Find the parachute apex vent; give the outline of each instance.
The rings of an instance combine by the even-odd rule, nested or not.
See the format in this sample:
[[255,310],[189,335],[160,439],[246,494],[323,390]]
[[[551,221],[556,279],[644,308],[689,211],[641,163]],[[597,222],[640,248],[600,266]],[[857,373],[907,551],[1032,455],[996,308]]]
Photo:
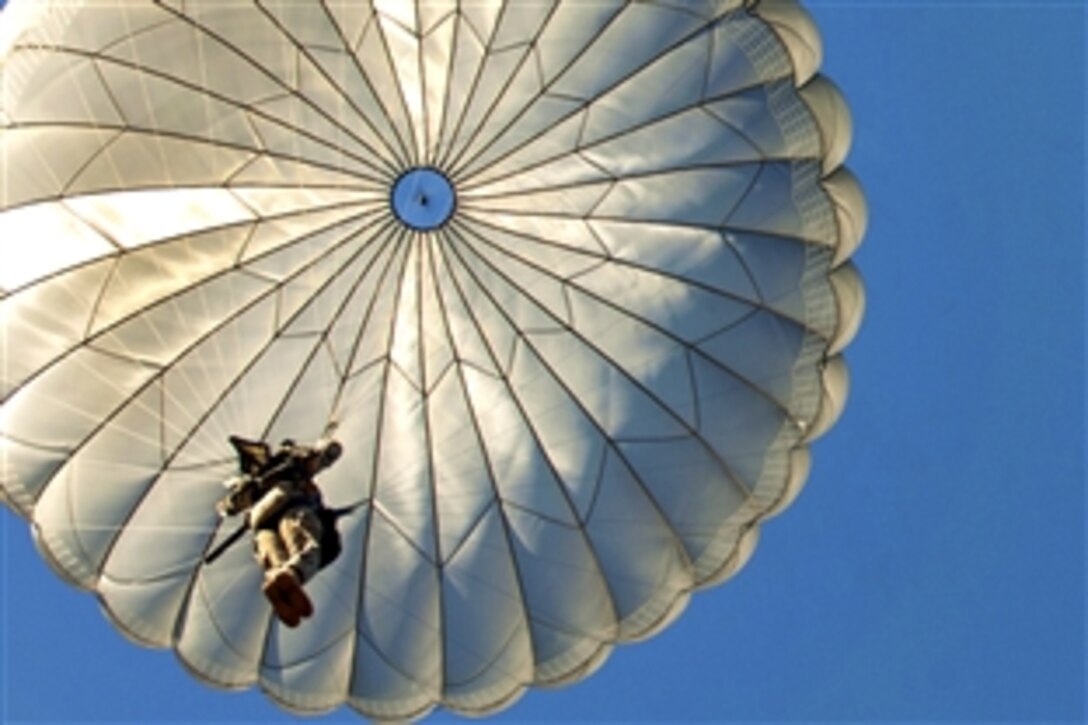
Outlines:
[[397,218],[406,225],[416,230],[427,231],[439,228],[449,220],[456,208],[456,197],[454,189],[448,178],[440,171],[432,167],[417,167],[409,170],[401,175],[393,186],[391,200],[393,210]]

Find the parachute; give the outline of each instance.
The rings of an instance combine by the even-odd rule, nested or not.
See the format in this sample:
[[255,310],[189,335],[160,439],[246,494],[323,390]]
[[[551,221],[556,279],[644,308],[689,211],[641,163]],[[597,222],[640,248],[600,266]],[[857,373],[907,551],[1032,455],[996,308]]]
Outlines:
[[[259,686],[286,708],[309,713],[347,705],[373,718],[413,718],[439,706],[474,715],[508,707],[528,686],[568,684],[586,677],[620,644],[655,635],[681,612],[693,591],[728,579],[751,555],[760,523],[789,505],[809,473],[809,443],[833,424],[844,404],[848,378],[841,353],[859,327],[864,291],[849,258],[865,231],[866,204],[844,161],[851,135],[850,115],[834,85],[816,73],[822,52],[813,22],[795,2],[644,2],[215,2],[93,3],[14,0],[4,12],[0,274],[0,489],[4,503],[29,523],[43,558],[68,582],[96,593],[117,629],[148,647],[171,647],[196,677],[225,688]],[[340,521],[343,553],[307,587],[319,615],[295,631],[280,627],[260,593],[260,571],[244,545],[206,566],[202,557],[231,533],[213,507],[235,465],[227,438],[314,440],[334,426],[345,456],[319,480],[329,505],[355,508]]]

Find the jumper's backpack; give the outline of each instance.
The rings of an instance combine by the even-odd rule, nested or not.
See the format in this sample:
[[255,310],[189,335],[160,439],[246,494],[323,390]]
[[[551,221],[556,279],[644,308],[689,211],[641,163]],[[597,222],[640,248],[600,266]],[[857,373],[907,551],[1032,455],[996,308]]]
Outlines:
[[323,506],[316,512],[322,526],[322,532],[320,544],[321,548],[321,556],[320,567],[324,568],[330,564],[338,557],[342,550],[341,538],[336,525],[339,517],[349,511],[338,509],[330,509]]

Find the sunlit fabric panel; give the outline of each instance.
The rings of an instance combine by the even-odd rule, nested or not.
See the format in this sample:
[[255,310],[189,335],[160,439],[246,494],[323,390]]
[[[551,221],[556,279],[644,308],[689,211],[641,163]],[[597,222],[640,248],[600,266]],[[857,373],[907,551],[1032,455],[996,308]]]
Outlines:
[[[282,706],[306,714],[347,706],[378,719],[418,718],[439,705],[474,716],[509,707],[529,686],[572,684],[601,666],[617,644],[651,636],[677,617],[694,591],[726,579],[748,561],[762,521],[789,505],[809,471],[808,443],[835,422],[849,383],[840,354],[858,327],[865,296],[849,258],[864,232],[866,212],[859,186],[840,165],[851,140],[849,113],[832,84],[816,75],[820,41],[802,8],[791,2],[639,2],[267,1],[114,3],[13,0],[4,11],[0,207],[0,499],[29,522],[44,558],[63,578],[96,594],[116,627],[143,645],[172,648],[195,677],[225,688],[259,686]],[[275,619],[247,538],[209,565],[203,558],[240,524],[214,511],[237,464],[227,438],[312,441],[326,433],[343,442],[344,456],[318,479],[327,502],[348,512],[339,522],[343,553],[306,586],[318,614],[295,630]]]

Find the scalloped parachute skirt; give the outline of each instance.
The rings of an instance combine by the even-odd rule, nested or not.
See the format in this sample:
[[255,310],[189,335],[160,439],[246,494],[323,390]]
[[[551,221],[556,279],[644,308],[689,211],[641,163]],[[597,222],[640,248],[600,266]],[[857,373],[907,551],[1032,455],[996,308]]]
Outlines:
[[[790,503],[809,472],[808,444],[837,419],[848,383],[840,352],[856,331],[864,302],[861,283],[849,260],[867,221],[862,193],[842,164],[852,128],[841,96],[816,71],[822,53],[814,24],[796,3],[712,2],[217,2],[93,3],[14,0],[5,11],[2,197],[0,479],[4,503],[29,522],[43,557],[65,580],[95,593],[118,629],[144,645],[172,648],[195,676],[221,687],[259,686],[287,709],[318,712],[345,704],[375,718],[418,717],[437,706],[479,715],[506,707],[529,686],[566,684],[589,676],[618,644],[656,634],[682,610],[693,591],[723,581],[746,562],[761,522]],[[226,437],[311,440],[334,428],[345,456],[317,479],[330,505],[357,507],[340,522],[344,553],[307,586],[318,614],[298,629],[283,629],[260,594],[261,572],[246,544],[205,565],[202,557],[234,529],[213,508],[235,466]]]

